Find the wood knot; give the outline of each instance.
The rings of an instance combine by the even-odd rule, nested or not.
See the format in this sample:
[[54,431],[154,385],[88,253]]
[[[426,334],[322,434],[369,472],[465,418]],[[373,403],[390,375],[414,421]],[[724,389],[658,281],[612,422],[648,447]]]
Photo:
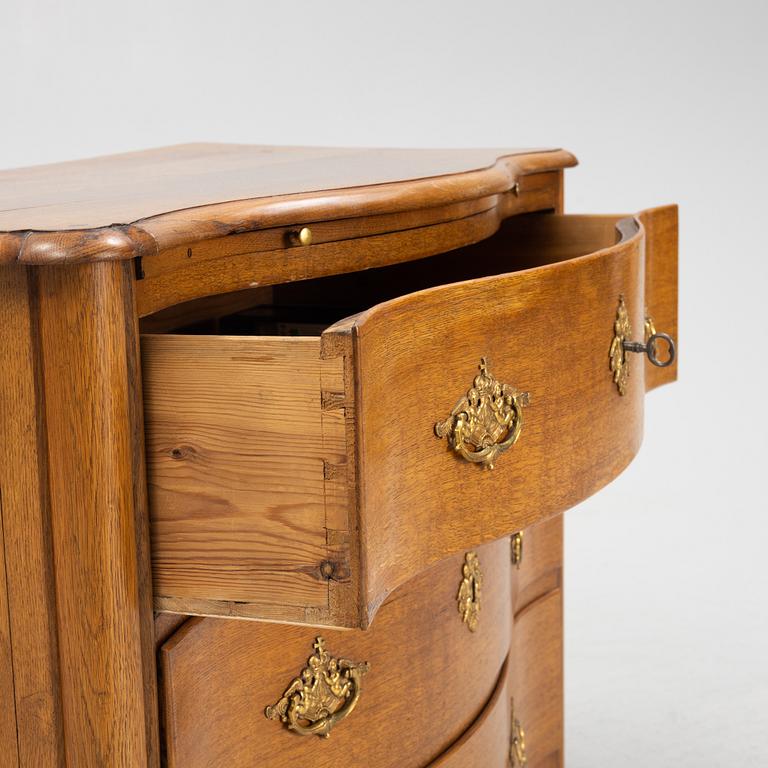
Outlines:
[[177,446],[173,448],[168,452],[171,458],[175,460],[182,460],[194,454],[195,454],[195,449],[190,446],[183,445],[181,446]]
[[323,579],[329,580],[333,577],[335,569],[335,564],[329,560],[325,560],[320,563],[320,573]]

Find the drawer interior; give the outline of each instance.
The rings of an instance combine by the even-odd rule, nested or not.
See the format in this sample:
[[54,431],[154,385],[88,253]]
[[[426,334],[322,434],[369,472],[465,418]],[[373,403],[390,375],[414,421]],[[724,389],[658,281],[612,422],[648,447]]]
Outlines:
[[142,319],[142,332],[171,332],[184,334],[318,336],[328,327],[342,318],[357,314],[372,306],[399,296],[444,284],[524,270],[575,258],[612,246],[621,239],[617,216],[591,216],[533,213],[514,217],[504,222],[495,235],[478,243],[434,256],[362,271],[251,289],[223,296],[200,299],[173,307]]

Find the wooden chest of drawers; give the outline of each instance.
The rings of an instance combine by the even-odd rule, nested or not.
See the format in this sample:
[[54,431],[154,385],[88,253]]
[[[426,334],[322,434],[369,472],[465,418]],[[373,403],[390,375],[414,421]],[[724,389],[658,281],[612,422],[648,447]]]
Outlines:
[[563,170],[576,161],[562,150],[335,150],[193,145],[0,174],[0,350],[2,537],[0,584],[0,743],[9,765],[134,766],[413,766],[553,766],[562,764],[562,512],[606,485],[630,462],[641,444],[645,391],[676,378],[677,216],[673,206],[629,216],[576,216],[563,214]]

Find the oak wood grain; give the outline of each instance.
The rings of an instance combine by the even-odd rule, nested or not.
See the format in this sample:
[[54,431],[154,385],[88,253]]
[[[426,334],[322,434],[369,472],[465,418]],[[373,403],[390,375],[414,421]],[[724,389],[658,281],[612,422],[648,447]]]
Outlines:
[[409,582],[383,606],[375,624],[367,631],[322,630],[329,653],[356,661],[369,661],[370,669],[364,677],[360,700],[352,715],[336,726],[328,739],[298,736],[264,715],[264,706],[275,703],[307,662],[317,631],[307,628],[219,619],[193,619],[162,647],[169,767],[223,766],[246,767],[305,764],[317,768],[345,765],[408,768],[426,765],[462,735],[483,710],[493,690],[509,649],[509,544],[504,540],[477,549],[483,576],[480,618],[477,632],[471,633],[462,621],[456,604],[464,554],[450,558]]
[[530,604],[515,616],[513,629],[510,674],[510,689],[515,717],[519,720],[525,732],[527,764],[532,768],[563,765],[563,689],[562,596],[560,590],[555,590]]
[[[645,230],[646,284],[646,308],[649,315],[654,319],[656,330],[668,333],[678,343],[678,211],[677,206],[671,205],[650,209],[640,214],[639,218]],[[678,358],[671,366],[664,368],[653,366],[650,362],[646,363],[646,384],[648,390],[677,380]]]
[[430,764],[428,768],[509,768],[510,724],[510,709],[508,665],[505,665],[490,699],[484,710],[462,736],[442,755]]
[[47,449],[43,408],[35,278],[28,268],[18,265],[0,266],[0,408],[0,488],[2,495],[3,537],[8,595],[9,620],[12,642],[16,725],[19,763],[23,766],[57,767],[64,764],[65,756],[60,690],[57,619],[47,483]]
[[523,556],[519,566],[512,568],[512,592],[513,610],[516,614],[534,601],[551,591],[562,588],[563,534],[563,515],[558,515],[527,528],[523,533]]
[[65,750],[67,765],[155,766],[159,761],[145,495],[138,369],[138,338],[130,265],[116,261],[67,267],[52,267],[38,274],[39,327],[46,423],[48,495],[50,509]]
[[10,633],[10,614],[3,542],[4,538],[2,520],[2,499],[0,496],[0,703],[0,766],[19,766],[18,749],[16,703],[15,698],[12,643]]

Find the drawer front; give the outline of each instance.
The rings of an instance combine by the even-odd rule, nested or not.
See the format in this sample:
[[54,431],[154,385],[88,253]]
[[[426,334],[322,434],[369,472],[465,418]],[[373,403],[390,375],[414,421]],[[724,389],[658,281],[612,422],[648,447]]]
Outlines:
[[459,740],[455,743],[439,758],[430,764],[429,768],[510,768],[511,722],[508,671],[505,666],[492,696],[483,712]]
[[283,722],[265,717],[265,707],[275,705],[308,664],[317,632],[304,627],[208,618],[191,620],[163,645],[161,655],[167,750],[170,766],[193,768],[310,765],[315,768],[343,765],[408,768],[426,765],[464,733],[484,707],[494,689],[510,645],[509,545],[505,540],[476,549],[481,574],[478,622],[473,632],[462,619],[458,599],[465,576],[465,553],[447,560],[414,579],[390,597],[369,630],[326,630],[321,633],[329,655],[369,665],[360,678],[360,696],[352,713],[334,725],[329,738],[293,733]]
[[[342,349],[351,367],[348,376],[354,380],[357,483],[361,538],[361,560],[366,563],[365,610],[370,618],[383,598],[405,578],[467,544],[498,538],[562,511],[595,492],[622,471],[638,450],[642,433],[645,364],[638,354],[627,360],[631,372],[624,396],[619,392],[608,365],[621,296],[632,326],[642,336],[645,309],[643,230],[628,221],[628,233],[619,244],[582,257],[522,271],[427,289],[377,306],[349,322],[329,329],[324,335],[327,351]],[[480,412],[463,421],[465,432],[494,428],[493,407],[504,416],[505,404],[494,404],[489,390],[505,383],[511,392],[528,393],[528,405],[516,404],[523,423],[516,444],[495,459],[493,470],[464,459],[451,445],[450,429],[457,429],[458,410]],[[406,552],[409,569],[403,569],[399,554]],[[492,441],[510,440],[510,431]],[[439,423],[443,440],[435,435]]]
[[510,694],[512,701],[513,715],[524,731],[527,768],[541,768],[562,765],[563,723],[563,658],[562,635],[562,593],[558,589],[531,604],[515,617],[510,660]]
[[563,535],[563,516],[559,515],[518,532],[515,536],[520,537],[516,545],[514,536],[512,542],[517,551],[519,560],[512,568],[512,602],[515,615],[529,604],[553,590],[560,588],[562,583]]

